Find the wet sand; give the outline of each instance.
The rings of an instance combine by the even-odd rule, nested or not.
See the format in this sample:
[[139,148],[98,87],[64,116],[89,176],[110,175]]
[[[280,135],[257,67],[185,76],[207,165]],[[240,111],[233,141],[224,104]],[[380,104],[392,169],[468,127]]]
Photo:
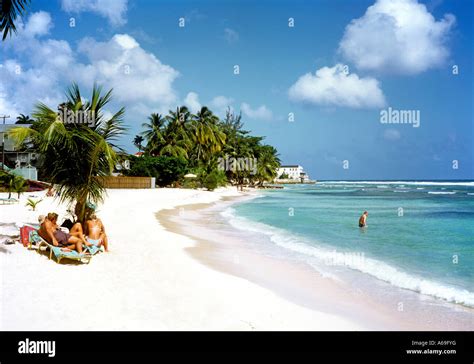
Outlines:
[[226,208],[251,196],[226,198],[217,203],[188,205],[160,211],[156,215],[161,224],[167,229],[176,233],[185,235],[197,242],[196,246],[185,248],[189,254],[203,264],[215,270],[243,278],[271,290],[282,297],[301,306],[321,312],[337,315],[356,322],[369,330],[472,330],[474,326],[474,310],[460,305],[446,303],[418,293],[400,289],[378,280],[370,278],[368,281],[376,287],[368,287],[368,283],[361,280],[343,281],[334,277],[326,277],[304,262],[289,258],[283,254],[267,254],[252,248],[257,244],[270,244],[259,236],[243,232],[227,223],[220,213]]

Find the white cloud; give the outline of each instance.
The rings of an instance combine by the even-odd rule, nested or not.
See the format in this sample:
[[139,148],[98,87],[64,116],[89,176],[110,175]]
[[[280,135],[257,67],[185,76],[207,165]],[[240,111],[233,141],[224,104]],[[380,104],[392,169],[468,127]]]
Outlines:
[[217,115],[221,117],[225,117],[226,111],[230,108],[231,112],[235,109],[233,107],[234,99],[226,96],[219,95],[219,96],[214,97],[209,104],[211,109]]
[[[37,29],[36,35],[45,34],[41,29],[49,29],[51,22],[42,22],[43,26],[38,26],[38,12],[30,16],[25,24],[19,22],[18,35],[13,42],[5,42],[5,59],[0,70],[0,105],[3,110],[9,110],[13,113],[30,113],[34,104],[41,101],[54,108],[64,99],[64,90],[72,81],[76,81],[87,97],[94,82],[101,84],[105,90],[113,88],[113,99],[116,105],[110,107],[115,110],[120,106],[126,106],[129,112],[136,117],[146,116],[151,112],[164,112],[176,104],[177,99],[173,84],[179,73],[170,66],[162,63],[155,55],[144,50],[134,38],[126,34],[118,34],[105,42],[98,42],[91,38],[85,38],[80,41],[77,49],[73,49],[67,41],[52,39],[40,39],[26,33],[27,29]],[[23,63],[19,60],[28,59],[28,63]]]
[[234,30],[229,28],[225,28],[224,31],[224,39],[230,44],[237,42],[239,39],[239,33]]
[[87,56],[89,63],[77,65],[76,78],[87,84],[91,84],[95,81],[113,88],[115,97],[119,100],[129,102],[139,101],[153,103],[161,103],[168,104],[176,102],[176,97],[172,84],[179,74],[175,69],[163,63],[151,53],[144,50],[133,37],[126,34],[116,34],[108,42],[98,42],[91,38],[85,38],[79,43],[78,50]]
[[324,67],[316,71],[316,74],[308,73],[300,77],[289,89],[289,96],[292,101],[321,105],[349,107],[354,108],[373,108],[385,106],[385,98],[377,80],[369,77],[361,78],[355,74],[347,74],[343,65],[338,64],[333,67]]
[[232,98],[220,95],[221,96],[217,96],[212,99],[210,105],[217,108],[225,108],[229,106],[231,106],[234,101]]
[[193,92],[189,92],[184,100],[184,104],[188,107],[191,112],[194,113],[200,110],[201,108],[201,104],[199,101],[199,97],[197,93]]
[[399,140],[401,135],[399,131],[395,129],[387,129],[384,133],[384,139],[392,141]]
[[415,0],[377,0],[375,4],[369,7],[366,12],[361,18],[355,19],[346,27],[344,35],[339,46],[339,50],[346,59],[354,63],[358,69],[403,74],[416,74],[441,65],[447,60],[449,53],[446,43],[447,38],[455,22],[455,16],[446,13],[443,18],[438,21],[429,13],[424,4],[420,4]]
[[127,6],[128,0],[61,0],[62,8],[65,11],[71,13],[92,12],[108,19],[109,23],[115,26],[122,25],[126,23],[125,15],[127,11]]
[[241,106],[242,113],[246,116],[252,119],[266,120],[270,120],[273,116],[271,110],[270,110],[264,105],[262,105],[255,109],[252,109],[250,105],[244,102]]
[[52,22],[51,17],[49,13],[42,11],[38,11],[40,12],[33,13],[30,17],[26,25],[24,30],[26,36],[34,37],[35,36],[39,36],[47,34],[52,26]]

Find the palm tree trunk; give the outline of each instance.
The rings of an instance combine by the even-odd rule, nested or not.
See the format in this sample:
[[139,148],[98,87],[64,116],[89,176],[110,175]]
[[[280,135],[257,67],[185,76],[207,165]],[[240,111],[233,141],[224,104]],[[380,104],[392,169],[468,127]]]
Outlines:
[[81,224],[85,223],[86,217],[86,205],[87,197],[85,196],[81,196],[76,200],[75,211],[74,210],[76,217],[77,221],[81,223]]

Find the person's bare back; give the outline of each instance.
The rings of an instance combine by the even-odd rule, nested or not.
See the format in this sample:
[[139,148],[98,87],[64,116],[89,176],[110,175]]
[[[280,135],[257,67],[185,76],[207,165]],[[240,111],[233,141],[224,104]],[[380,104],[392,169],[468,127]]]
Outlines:
[[101,220],[94,214],[90,219],[86,221],[87,238],[89,242],[97,246],[104,246],[105,251],[108,251],[108,243],[107,236],[105,232],[105,228]]

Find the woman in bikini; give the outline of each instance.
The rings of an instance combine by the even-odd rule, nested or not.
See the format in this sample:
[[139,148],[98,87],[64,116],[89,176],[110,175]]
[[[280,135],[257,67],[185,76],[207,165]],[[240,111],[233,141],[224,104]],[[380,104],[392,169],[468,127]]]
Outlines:
[[93,213],[90,217],[90,219],[86,221],[85,226],[86,224],[87,240],[88,242],[99,247],[104,246],[105,251],[108,252],[108,241],[104,226],[101,220]]

